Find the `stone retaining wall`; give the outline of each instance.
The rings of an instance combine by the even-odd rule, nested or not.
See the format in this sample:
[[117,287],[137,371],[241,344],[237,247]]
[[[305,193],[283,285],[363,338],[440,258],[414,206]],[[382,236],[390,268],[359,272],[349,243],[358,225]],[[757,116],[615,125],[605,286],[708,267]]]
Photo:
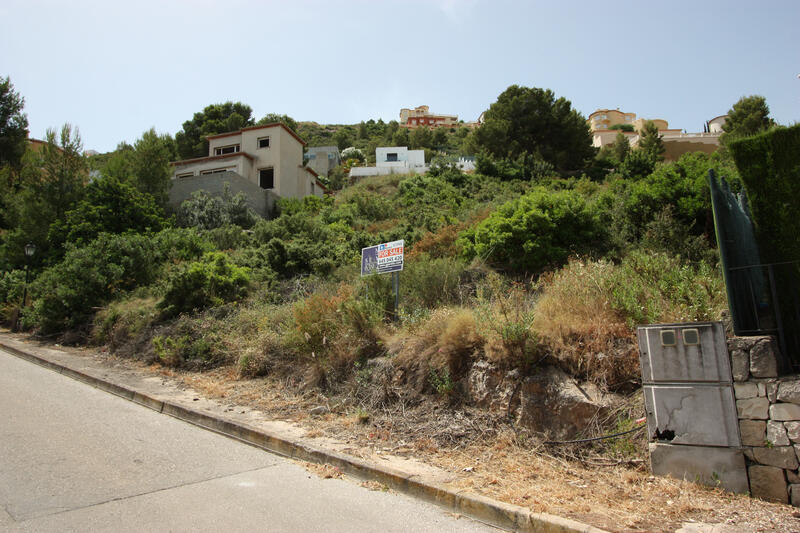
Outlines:
[[774,337],[733,337],[728,342],[743,451],[746,458],[751,495],[760,498],[800,506],[800,391],[800,375],[778,377],[778,345]]

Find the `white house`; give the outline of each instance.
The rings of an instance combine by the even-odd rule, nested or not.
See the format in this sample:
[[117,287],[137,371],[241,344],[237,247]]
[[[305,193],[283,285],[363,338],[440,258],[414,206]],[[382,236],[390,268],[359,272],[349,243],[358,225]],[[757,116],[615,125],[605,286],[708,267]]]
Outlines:
[[223,180],[234,181],[236,192],[243,191],[248,197],[257,196],[252,203],[259,214],[265,215],[266,204],[272,205],[273,201],[263,202],[264,190],[277,197],[302,198],[309,195],[323,196],[325,189],[318,179],[318,175],[314,170],[303,166],[303,148],[306,143],[294,132],[282,123],[275,123],[244,128],[238,131],[208,136],[209,146],[209,156],[173,162],[173,183],[170,193],[170,203],[176,205],[188,198],[193,191],[202,189],[217,194],[221,192]]
[[417,173],[419,174],[427,172],[428,168],[425,164],[424,156],[424,150],[410,150],[406,147],[378,147],[376,150],[376,167],[352,167],[350,171],[350,177],[361,177],[381,175]]

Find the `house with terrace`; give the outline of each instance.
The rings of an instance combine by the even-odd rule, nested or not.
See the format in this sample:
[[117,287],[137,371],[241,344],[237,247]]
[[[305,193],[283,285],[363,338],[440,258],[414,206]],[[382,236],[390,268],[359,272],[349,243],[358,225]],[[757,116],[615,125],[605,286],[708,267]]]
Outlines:
[[310,195],[322,197],[326,190],[316,171],[303,165],[303,149],[306,144],[296,133],[282,123],[275,123],[265,125],[249,127],[236,131],[208,136],[209,146],[209,156],[173,162],[173,178],[169,196],[170,204],[177,207],[197,190],[204,190],[214,195],[221,195],[227,184],[231,194],[244,193],[249,206],[261,216],[270,217],[276,198],[302,198]]

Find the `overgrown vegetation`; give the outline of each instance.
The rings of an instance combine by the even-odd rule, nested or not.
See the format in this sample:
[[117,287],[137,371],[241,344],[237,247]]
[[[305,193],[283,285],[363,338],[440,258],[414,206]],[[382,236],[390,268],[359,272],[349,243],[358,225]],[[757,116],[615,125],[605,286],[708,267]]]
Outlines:
[[[80,153],[80,140],[70,128],[49,135],[46,149],[24,156],[4,187],[0,249],[0,300],[6,321],[22,307],[22,327],[42,335],[74,333],[125,354],[138,354],[167,366],[205,369],[222,364],[235,365],[242,378],[273,374],[290,377],[298,387],[319,387],[331,393],[376,386],[373,360],[385,356],[399,373],[393,379],[420,394],[431,394],[453,402],[464,401],[463,386],[470,366],[480,359],[523,378],[550,364],[611,391],[629,390],[638,383],[638,359],[632,334],[637,323],[719,319],[724,306],[706,179],[710,167],[734,182],[739,178],[728,154],[687,154],[675,162],[664,162],[658,133],[645,132],[640,148],[631,149],[621,132],[615,149],[595,154],[585,122],[568,101],[548,91],[513,86],[499,97],[479,129],[407,130],[390,121],[339,127],[295,123],[290,117],[271,114],[261,120],[294,126],[313,143],[350,147],[349,162],[368,160],[377,145],[392,144],[424,149],[439,158],[426,175],[372,177],[343,187],[334,197],[280,200],[275,218],[266,221],[253,216],[242,196],[197,194],[173,216],[163,210],[168,158],[202,153],[206,135],[255,123],[250,108],[236,102],[209,106],[185,123],[176,140],[150,130],[137,142],[88,161]],[[400,278],[400,310],[395,314],[389,277],[360,278],[358,264],[362,247],[404,238],[407,260]],[[477,172],[467,175],[449,163],[453,156],[476,155]],[[21,288],[26,264],[31,271],[31,305],[23,306]],[[28,241],[38,245],[33,259],[26,259],[22,250]]]

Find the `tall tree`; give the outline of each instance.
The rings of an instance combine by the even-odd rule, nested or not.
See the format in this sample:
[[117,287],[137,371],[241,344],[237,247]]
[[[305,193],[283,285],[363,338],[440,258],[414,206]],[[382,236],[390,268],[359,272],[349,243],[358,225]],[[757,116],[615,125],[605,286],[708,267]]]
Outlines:
[[666,149],[663,142],[662,137],[659,133],[658,129],[654,122],[648,120],[640,133],[640,138],[637,149],[645,151],[654,161],[663,161],[664,155]]
[[626,136],[622,131],[618,132],[614,142],[611,146],[611,153],[617,165],[618,165],[625,161],[630,151],[630,144]]
[[728,116],[723,126],[724,133],[721,138],[723,142],[756,134],[769,128],[775,125],[775,121],[769,117],[769,109],[764,96],[753,95],[755,96],[746,96],[739,99],[728,112]]
[[559,170],[576,170],[584,167],[587,161],[595,155],[589,128],[584,117],[571,107],[571,103],[563,97],[557,99],[552,91],[538,88],[530,88],[512,85],[502,93],[486,112],[485,121],[474,133],[476,148],[485,150],[494,157],[515,159],[524,154],[530,154],[551,163]]
[[57,135],[54,130],[48,129],[46,133],[46,142],[43,146],[39,155],[31,163],[39,166],[39,169],[29,169],[29,187],[36,192],[50,209],[55,219],[62,219],[66,211],[76,204],[83,194],[85,185],[88,180],[87,163],[83,153],[83,144],[77,129],[73,130],[71,124],[65,124]]
[[5,235],[0,256],[5,258],[12,267],[18,268],[25,264],[24,245],[30,242],[38,245],[34,263],[46,262],[60,257],[63,251],[59,246],[64,240],[64,235],[56,236],[55,241],[48,240],[48,231],[51,225],[65,219],[66,212],[73,208],[82,197],[88,177],[87,164],[79,134],[69,124],[65,124],[58,135],[51,129],[46,132],[46,142],[40,150],[28,150],[25,155],[20,173],[20,188],[9,201],[7,216],[11,230]]
[[26,148],[28,132],[28,123],[27,116],[22,112],[24,105],[24,99],[14,89],[9,77],[0,78],[0,167],[8,165],[17,170],[20,166],[22,157]]
[[289,127],[292,131],[297,132],[298,130],[298,124],[296,120],[289,116],[284,114],[268,113],[257,122],[256,125],[261,125],[277,123],[281,123]]
[[195,113],[192,119],[183,123],[182,130],[177,133],[175,137],[179,156],[184,159],[208,156],[208,143],[206,136],[238,130],[244,127],[253,125],[252,110],[249,106],[240,102],[229,102],[207,106],[202,112]]
[[134,185],[141,191],[154,197],[160,206],[166,205],[170,183],[171,171],[169,162],[175,158],[175,143],[168,134],[158,135],[153,127],[142,134],[141,138],[135,142],[132,160],[132,166]]

